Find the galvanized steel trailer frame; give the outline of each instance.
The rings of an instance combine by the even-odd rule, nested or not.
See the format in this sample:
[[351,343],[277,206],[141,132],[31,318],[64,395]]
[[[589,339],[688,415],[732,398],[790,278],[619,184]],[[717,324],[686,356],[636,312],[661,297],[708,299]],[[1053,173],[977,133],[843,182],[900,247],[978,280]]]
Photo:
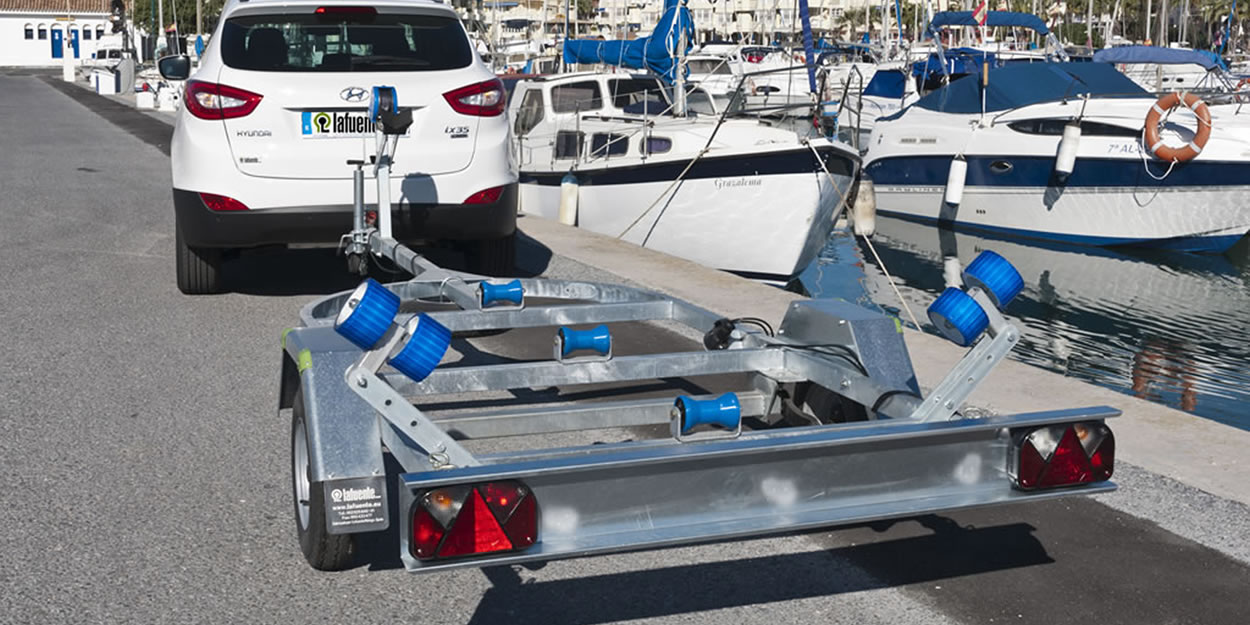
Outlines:
[[[893,319],[844,302],[810,299],[792,303],[775,337],[745,323],[736,323],[727,349],[484,365],[442,366],[417,383],[384,366],[388,355],[404,340],[410,312],[403,312],[377,348],[363,351],[334,331],[334,318],[353,295],[346,292],[322,298],[301,310],[301,327],[286,332],[279,409],[290,409],[300,397],[308,436],[308,480],[325,491],[381,493],[381,510],[369,517],[327,520],[330,534],[380,531],[398,521],[401,558],[410,572],[537,561],[756,535],[1115,489],[1110,480],[1055,490],[1020,490],[1013,476],[1020,433],[1037,427],[1082,423],[1099,425],[1120,412],[1107,406],[965,419],[956,412],[968,395],[1020,336],[979,289],[969,291],[990,316],[989,330],[928,396],[922,399],[900,328]],[[864,408],[866,420],[742,431],[712,431],[660,439],[484,454],[469,453],[461,440],[673,423],[673,398],[539,404],[518,400],[503,408],[425,411],[415,405],[437,397],[443,408],[476,392],[745,373],[751,383],[737,391],[743,418],[777,414],[782,384],[812,384]],[[642,289],[580,281],[522,278],[523,304],[483,308],[480,287],[485,278],[445,271],[407,248],[375,232],[366,236],[369,250],[418,276],[411,281],[389,285],[407,310],[429,307],[428,316],[455,333],[622,322],[674,321],[703,334],[723,316],[683,301]],[[525,550],[441,561],[418,560],[410,548],[414,505],[430,488],[517,479],[536,497],[541,510],[537,543]],[[385,496],[388,479],[397,481],[398,519],[391,518]],[[403,474],[386,476],[384,449],[403,467]]]

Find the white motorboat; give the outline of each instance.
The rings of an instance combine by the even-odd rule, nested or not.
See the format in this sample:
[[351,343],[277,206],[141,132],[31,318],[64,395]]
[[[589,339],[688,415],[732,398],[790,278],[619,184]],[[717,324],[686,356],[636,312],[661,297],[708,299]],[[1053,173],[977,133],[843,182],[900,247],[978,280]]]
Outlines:
[[783,281],[797,274],[815,258],[832,228],[835,210],[844,202],[860,166],[855,151],[822,138],[802,139],[794,131],[772,127],[753,119],[722,119],[708,94],[696,88],[687,97],[687,115],[673,115],[668,95],[674,92],[652,77],[623,74],[587,73],[525,79],[517,84],[509,110],[515,135],[520,176],[520,204],[522,212],[558,220],[740,275],[770,281]]
[[[1237,105],[1204,105],[1193,96],[1166,95],[1160,102],[1107,63],[1030,63],[1008,65],[987,71],[988,85],[972,74],[928,94],[894,116],[878,119],[865,155],[865,174],[873,179],[879,213],[1010,235],[1093,245],[1139,245],[1187,251],[1223,251],[1250,231],[1250,114],[1239,114]],[[1184,99],[1200,118],[1181,107],[1173,114],[1167,98]],[[1143,140],[1143,120],[1150,138]]]
[[1094,62],[1114,63],[1119,70],[1147,91],[1156,92],[1175,91],[1233,92],[1236,87],[1236,80],[1230,81],[1228,73],[1218,55],[1210,52],[1190,49],[1147,46],[1120,46],[1097,51],[1094,55]]

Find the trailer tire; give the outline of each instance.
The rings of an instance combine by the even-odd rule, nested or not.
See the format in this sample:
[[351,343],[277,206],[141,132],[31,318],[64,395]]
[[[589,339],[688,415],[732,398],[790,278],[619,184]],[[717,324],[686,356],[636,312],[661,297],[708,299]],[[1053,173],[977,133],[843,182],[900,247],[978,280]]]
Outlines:
[[515,272],[516,250],[516,236],[515,232],[505,237],[476,241],[471,243],[466,251],[469,271],[483,275],[495,277],[503,277],[510,276]]
[[175,239],[176,249],[175,256],[177,286],[182,293],[190,295],[212,294],[219,293],[222,287],[221,274],[222,251],[214,248],[196,248],[188,246],[185,242],[180,227],[175,226]]
[[295,522],[301,551],[309,564],[316,569],[326,571],[344,570],[350,566],[354,558],[355,542],[353,534],[330,534],[326,526],[325,501],[323,482],[313,482],[309,473],[309,450],[302,390],[296,390],[293,402],[291,431],[292,489]]

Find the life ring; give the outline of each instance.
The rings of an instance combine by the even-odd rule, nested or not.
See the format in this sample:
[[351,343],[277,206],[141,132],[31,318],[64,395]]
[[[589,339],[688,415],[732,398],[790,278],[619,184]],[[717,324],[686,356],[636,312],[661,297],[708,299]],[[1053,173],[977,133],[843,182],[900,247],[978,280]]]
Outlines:
[[[1165,161],[1185,162],[1194,159],[1204,148],[1211,134],[1212,126],[1209,108],[1201,99],[1192,93],[1174,92],[1161,96],[1151,108],[1146,117],[1144,133],[1146,146],[1155,157]],[[1179,148],[1168,146],[1160,138],[1160,125],[1162,118],[1172,110],[1182,105],[1190,109],[1199,120],[1194,140]]]
[[1250,78],[1242,78],[1237,84],[1234,89],[1234,91],[1239,91],[1245,86],[1250,84]]

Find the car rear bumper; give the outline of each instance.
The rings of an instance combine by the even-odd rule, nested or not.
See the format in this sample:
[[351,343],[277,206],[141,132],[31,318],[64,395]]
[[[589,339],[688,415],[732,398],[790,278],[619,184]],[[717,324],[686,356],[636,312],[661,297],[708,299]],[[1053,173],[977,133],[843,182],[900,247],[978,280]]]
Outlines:
[[[212,211],[201,200],[198,193],[174,188],[173,193],[177,221],[187,245],[194,247],[251,247],[275,244],[334,244],[351,229],[351,205],[301,206],[240,211]],[[501,238],[514,233],[516,224],[517,183],[506,185],[498,201],[487,204],[403,204],[392,207],[394,237],[401,241],[440,240],[481,240]]]

